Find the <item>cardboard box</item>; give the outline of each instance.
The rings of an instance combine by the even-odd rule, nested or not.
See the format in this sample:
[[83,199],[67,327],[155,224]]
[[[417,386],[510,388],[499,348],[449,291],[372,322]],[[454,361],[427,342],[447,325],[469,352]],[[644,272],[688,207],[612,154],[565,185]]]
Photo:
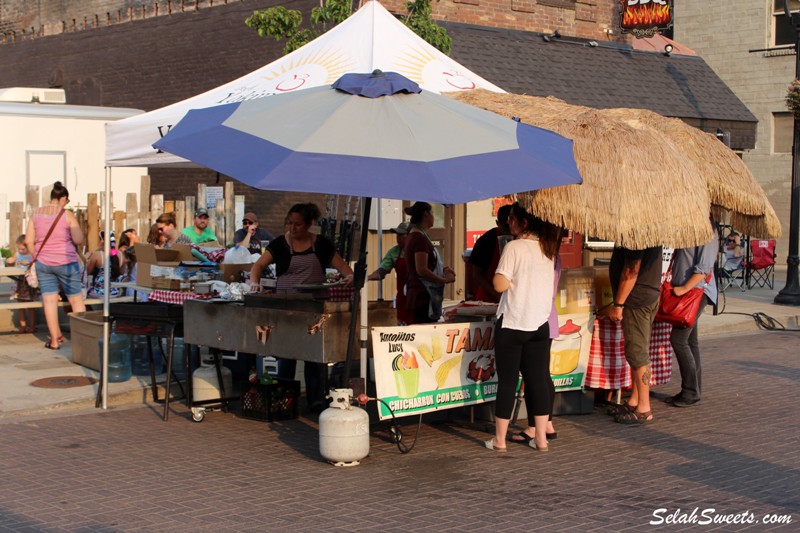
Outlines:
[[252,263],[244,264],[228,264],[222,263],[219,265],[220,273],[220,280],[227,283],[236,282],[242,282],[241,272],[247,272],[248,276],[253,265]]
[[182,261],[197,261],[191,252],[191,246],[177,244],[168,249],[158,249],[151,245],[138,243],[134,246],[137,260],[137,285],[157,289],[179,290],[181,282],[177,279],[170,279],[177,273],[177,268]]

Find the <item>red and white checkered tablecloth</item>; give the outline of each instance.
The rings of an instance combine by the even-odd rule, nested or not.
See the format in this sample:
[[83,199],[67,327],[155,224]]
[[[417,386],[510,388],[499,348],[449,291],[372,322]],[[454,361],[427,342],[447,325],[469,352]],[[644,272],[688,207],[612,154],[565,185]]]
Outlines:
[[156,289],[151,292],[148,298],[149,301],[154,301],[171,304],[177,304],[182,305],[186,300],[207,299],[211,298],[211,295],[199,295],[194,292],[182,292],[170,290]]
[[[631,386],[631,372],[624,355],[624,339],[621,324],[613,321],[607,317],[599,317],[595,320],[585,385],[590,388],[613,389],[627,388]],[[668,383],[671,379],[673,351],[669,340],[671,331],[671,325],[657,322],[653,325],[650,343],[650,354],[652,375],[650,382],[651,386]]]

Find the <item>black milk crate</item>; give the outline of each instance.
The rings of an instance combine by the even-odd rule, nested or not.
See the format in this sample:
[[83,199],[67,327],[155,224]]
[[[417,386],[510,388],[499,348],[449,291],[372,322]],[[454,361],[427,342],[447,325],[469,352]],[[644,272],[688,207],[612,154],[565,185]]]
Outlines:
[[241,399],[242,406],[241,411],[241,416],[248,418],[270,421],[293,419],[299,417],[300,387],[300,382],[294,380],[274,379],[272,384],[259,384],[251,385],[248,391],[243,393]]

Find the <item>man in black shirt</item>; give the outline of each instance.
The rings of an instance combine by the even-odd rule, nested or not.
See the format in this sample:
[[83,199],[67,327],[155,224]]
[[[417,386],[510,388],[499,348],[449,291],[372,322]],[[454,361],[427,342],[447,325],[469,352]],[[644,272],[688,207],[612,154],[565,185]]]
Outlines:
[[645,424],[653,421],[649,396],[651,372],[649,353],[650,333],[658,306],[662,266],[662,248],[658,246],[640,250],[632,250],[620,247],[614,248],[609,267],[609,273],[614,297],[614,301],[610,316],[611,320],[621,321],[625,344],[625,356],[632,370],[632,394],[627,403],[610,409],[609,413],[615,415],[615,421],[624,424]]
[[234,237],[234,242],[239,246],[247,248],[250,253],[262,254],[262,247],[266,247],[270,241],[274,240],[274,236],[264,229],[259,227],[257,216],[253,212],[249,212],[244,215],[242,222],[243,228],[236,231]]

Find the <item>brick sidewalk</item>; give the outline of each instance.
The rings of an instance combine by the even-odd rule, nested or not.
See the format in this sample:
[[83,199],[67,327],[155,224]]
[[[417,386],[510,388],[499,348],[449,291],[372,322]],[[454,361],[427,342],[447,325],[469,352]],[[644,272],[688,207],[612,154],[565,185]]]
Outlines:
[[[763,333],[743,337],[703,339],[705,393],[702,405],[680,410],[655,402],[656,423],[642,428],[617,425],[598,408],[593,415],[561,417],[555,421],[559,436],[549,454],[541,454],[513,444],[504,456],[483,449],[484,432],[445,424],[424,424],[414,451],[402,456],[388,440],[385,426],[372,426],[371,455],[355,468],[334,468],[319,458],[317,425],[306,418],[272,425],[214,412],[201,424],[190,422],[188,411],[180,404],[167,424],[151,407],[141,407],[33,420],[7,420],[0,427],[0,531],[168,531],[172,532],[265,531],[611,531],[646,529],[656,509],[666,507],[668,513],[715,508],[718,515],[751,512],[759,520],[768,512],[791,516],[793,523],[785,526],[671,525],[668,530],[796,531],[800,515],[800,473],[795,410],[800,369],[798,333]],[[405,441],[412,441],[417,419],[404,419]],[[655,389],[660,397],[676,391],[675,378],[671,384]]]

